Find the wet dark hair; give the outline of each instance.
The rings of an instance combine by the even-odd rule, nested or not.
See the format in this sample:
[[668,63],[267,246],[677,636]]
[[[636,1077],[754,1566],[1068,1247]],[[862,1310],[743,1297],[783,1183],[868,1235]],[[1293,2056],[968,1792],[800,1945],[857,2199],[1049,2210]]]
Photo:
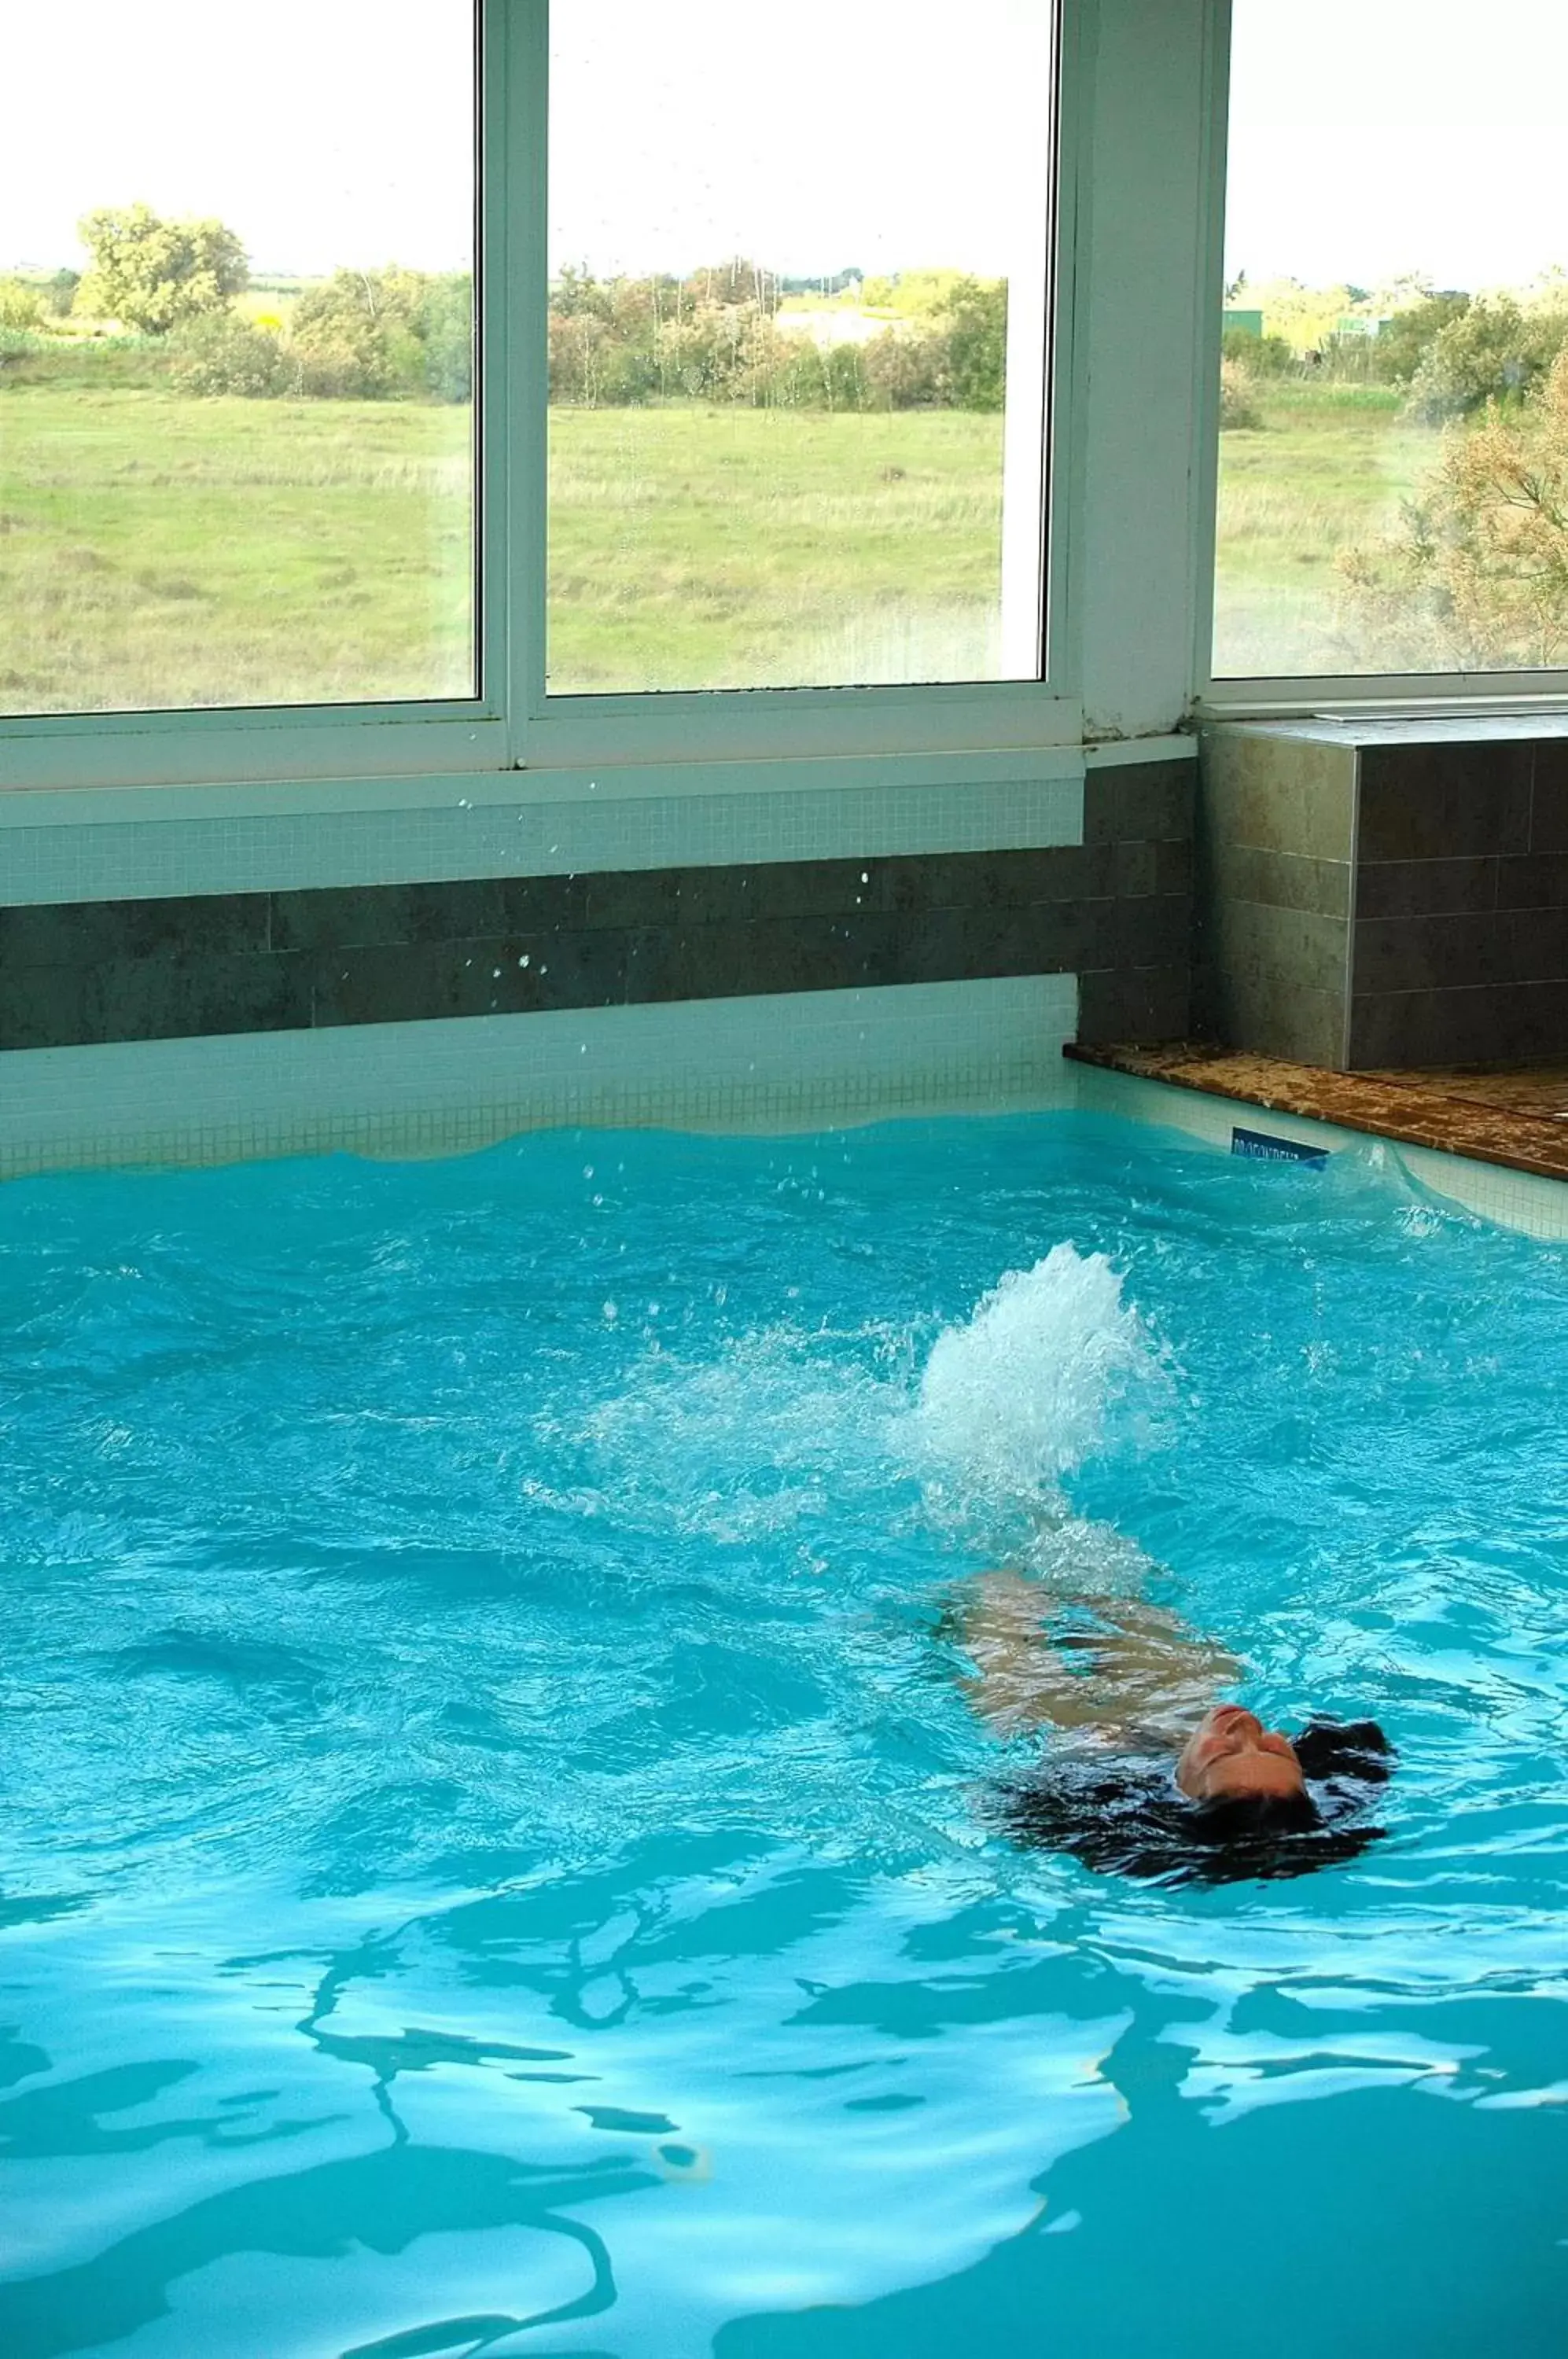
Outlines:
[[1197,1803],[1180,1792],[1168,1757],[1061,1751],[1025,1778],[997,1789],[996,1813],[998,1828],[1020,1846],[1063,1851],[1096,1872],[1176,1883],[1272,1880],[1302,1875],[1356,1856],[1384,1833],[1359,1817],[1371,1788],[1388,1781],[1395,1755],[1377,1723],[1367,1721],[1345,1724],[1313,1722],[1292,1742],[1308,1785],[1304,1795]]

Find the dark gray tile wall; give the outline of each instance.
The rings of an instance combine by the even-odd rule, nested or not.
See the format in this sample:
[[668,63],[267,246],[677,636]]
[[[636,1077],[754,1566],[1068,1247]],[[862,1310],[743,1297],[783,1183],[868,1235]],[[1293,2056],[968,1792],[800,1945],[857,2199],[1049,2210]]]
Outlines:
[[1198,837],[1200,875],[1194,992],[1198,1027],[1226,1045],[1343,1070],[1538,1060],[1568,1053],[1568,745],[1563,739],[1374,742],[1238,726],[1204,734]]
[[1086,785],[1084,843],[1032,850],[359,887],[0,908],[0,1047],[18,1049],[1071,971],[1081,977],[1081,1038],[1090,1042],[1179,1038],[1188,1028],[1194,764],[1180,760],[1094,770]]
[[1352,1069],[1543,1060],[1568,1051],[1568,751],[1559,740],[1497,744],[1367,745],[1361,749],[1357,876],[1347,1062]]

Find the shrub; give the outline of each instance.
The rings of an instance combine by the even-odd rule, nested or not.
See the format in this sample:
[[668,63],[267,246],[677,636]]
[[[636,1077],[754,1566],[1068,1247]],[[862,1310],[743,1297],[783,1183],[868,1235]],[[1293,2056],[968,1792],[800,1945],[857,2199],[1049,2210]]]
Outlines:
[[1279,378],[1295,372],[1300,364],[1296,353],[1286,338],[1272,334],[1257,336],[1245,330],[1233,328],[1225,331],[1222,337],[1223,359],[1233,362],[1249,376]]
[[464,274],[427,279],[413,328],[423,348],[424,387],[430,397],[443,403],[463,403],[472,399],[474,386],[474,299],[472,279]]
[[313,397],[350,399],[386,398],[397,389],[396,336],[408,333],[406,309],[384,275],[338,270],[326,283],[306,289],[296,306],[291,325],[290,350],[299,391]]
[[395,267],[375,272],[343,270],[303,293],[294,310],[289,345],[298,390],[308,396],[348,399],[419,398],[463,402],[473,396],[473,294],[467,277],[435,277]]
[[1221,431],[1259,427],[1261,420],[1256,404],[1252,378],[1234,360],[1224,359],[1221,364],[1219,427]]
[[868,397],[873,406],[893,409],[938,407],[942,402],[945,381],[943,341],[931,331],[906,335],[889,329],[871,340],[863,349],[863,365]]
[[609,342],[609,332],[602,321],[584,310],[575,308],[564,312],[551,310],[548,320],[549,397],[551,403],[593,407],[599,398],[599,361]]
[[43,307],[38,289],[14,277],[0,279],[0,329],[24,332],[40,327],[43,318]]
[[550,398],[558,403],[628,404],[657,398],[842,410],[946,406],[993,411],[1003,405],[1006,372],[1007,289],[1005,281],[983,281],[951,271],[907,274],[898,286],[901,321],[866,343],[822,343],[779,331],[776,313],[778,281],[747,262],[735,262],[685,277],[599,280],[578,269],[564,269],[552,286],[549,327]]
[[226,396],[257,398],[274,397],[289,390],[292,373],[276,335],[227,312],[196,321],[179,333],[171,381],[180,391],[202,397]]
[[1520,403],[1490,402],[1478,420],[1450,427],[1441,460],[1421,499],[1408,505],[1399,531],[1379,543],[1342,552],[1338,562],[1359,660],[1390,670],[1553,669],[1568,661],[1568,355],[1565,351]]
[[1550,308],[1525,312],[1510,295],[1477,299],[1437,331],[1412,376],[1410,406],[1413,416],[1427,423],[1443,423],[1475,413],[1489,401],[1520,401],[1543,381],[1568,337],[1568,312]]
[[1471,299],[1467,293],[1446,291],[1423,298],[1390,316],[1370,348],[1374,375],[1381,383],[1408,386],[1416,375],[1437,335],[1469,310]]

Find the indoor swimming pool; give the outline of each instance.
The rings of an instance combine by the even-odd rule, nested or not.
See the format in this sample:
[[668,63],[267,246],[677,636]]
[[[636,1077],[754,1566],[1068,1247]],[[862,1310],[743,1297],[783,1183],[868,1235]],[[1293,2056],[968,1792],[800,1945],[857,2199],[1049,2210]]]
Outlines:
[[[0,1190],[0,2347],[10,2359],[322,2359],[527,2353],[549,2359],[947,2359],[956,2352],[1191,2359],[1236,2339],[1356,2359],[1556,2359],[1568,2339],[1568,1516],[1562,1374],[1568,1259],[1423,1194],[1370,1144],[1312,1165],[1238,1160],[1112,1115],[1062,1113],[774,1139],[553,1132],[457,1160],[309,1162],[21,1180]],[[1238,1695],[1274,1725],[1375,1715],[1398,1752],[1367,1848],[1318,1872],[1262,1882],[1132,1878],[1013,1840],[999,1800],[1049,1742],[974,1710],[965,1619],[980,1577],[1003,1567],[1083,1621],[1138,1599],[1244,1660]]]

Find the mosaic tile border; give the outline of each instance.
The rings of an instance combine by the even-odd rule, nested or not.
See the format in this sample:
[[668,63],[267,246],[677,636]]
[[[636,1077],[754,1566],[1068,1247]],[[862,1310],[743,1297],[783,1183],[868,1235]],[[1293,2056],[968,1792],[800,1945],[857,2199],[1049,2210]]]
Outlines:
[[[0,906],[160,897],[673,867],[1047,847],[1083,842],[1084,774],[1021,776],[1017,755],[995,776],[1000,758],[934,777],[843,783],[849,765],[830,766],[836,782],[814,788],[604,795],[604,799],[539,800],[517,782],[453,778],[444,803],[404,808],[387,795],[361,807],[178,814],[157,808],[162,788],[137,789],[141,808],[126,816],[127,792],[105,799],[119,816],[27,821],[36,797],[0,798]],[[911,761],[901,772],[933,766]]]

